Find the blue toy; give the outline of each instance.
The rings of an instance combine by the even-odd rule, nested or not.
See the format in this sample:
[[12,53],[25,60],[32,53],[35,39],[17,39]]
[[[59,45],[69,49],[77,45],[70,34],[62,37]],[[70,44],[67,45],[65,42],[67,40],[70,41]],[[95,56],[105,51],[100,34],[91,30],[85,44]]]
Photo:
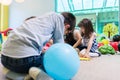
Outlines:
[[44,61],[43,59],[44,67],[45,69],[48,74],[56,80],[69,80],[74,77],[74,76],[77,72],[80,66],[80,60],[78,55],[75,49],[71,46],[67,44],[59,43],[52,45],[46,52],[44,56]]

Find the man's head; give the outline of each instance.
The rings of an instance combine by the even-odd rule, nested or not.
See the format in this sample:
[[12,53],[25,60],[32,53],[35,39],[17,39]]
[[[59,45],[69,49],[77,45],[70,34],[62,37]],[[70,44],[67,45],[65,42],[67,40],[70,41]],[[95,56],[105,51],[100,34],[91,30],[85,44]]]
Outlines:
[[76,24],[76,20],[75,16],[71,13],[67,12],[62,12],[64,13],[60,13],[64,16],[65,20],[64,19],[65,30],[65,34],[67,34],[72,31],[74,30]]

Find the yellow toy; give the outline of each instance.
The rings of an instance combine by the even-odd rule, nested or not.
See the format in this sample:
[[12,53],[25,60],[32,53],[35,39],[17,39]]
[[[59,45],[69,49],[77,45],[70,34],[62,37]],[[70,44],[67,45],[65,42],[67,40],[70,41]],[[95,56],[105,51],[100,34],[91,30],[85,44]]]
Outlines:
[[103,39],[102,42],[104,45],[109,44],[109,40],[105,39]]
[[83,61],[90,61],[90,58],[86,58],[80,57],[80,60]]

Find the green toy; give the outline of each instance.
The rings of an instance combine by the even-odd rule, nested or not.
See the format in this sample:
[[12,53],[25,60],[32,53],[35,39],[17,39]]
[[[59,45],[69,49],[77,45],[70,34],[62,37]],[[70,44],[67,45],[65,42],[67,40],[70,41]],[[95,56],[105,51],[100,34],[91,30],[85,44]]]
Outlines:
[[102,54],[106,55],[104,54],[110,54],[114,55],[115,53],[115,51],[112,46],[108,45],[103,45],[105,46],[102,46],[98,49],[101,53]]

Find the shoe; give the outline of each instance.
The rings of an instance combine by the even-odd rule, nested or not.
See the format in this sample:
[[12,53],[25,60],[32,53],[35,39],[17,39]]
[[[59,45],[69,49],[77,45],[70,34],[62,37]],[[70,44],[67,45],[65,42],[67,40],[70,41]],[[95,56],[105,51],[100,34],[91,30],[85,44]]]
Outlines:
[[35,67],[32,67],[31,69],[30,67],[29,74],[34,80],[55,80],[49,76],[43,71],[39,68]]
[[24,79],[25,80],[33,80],[33,79],[30,75],[26,75]]

